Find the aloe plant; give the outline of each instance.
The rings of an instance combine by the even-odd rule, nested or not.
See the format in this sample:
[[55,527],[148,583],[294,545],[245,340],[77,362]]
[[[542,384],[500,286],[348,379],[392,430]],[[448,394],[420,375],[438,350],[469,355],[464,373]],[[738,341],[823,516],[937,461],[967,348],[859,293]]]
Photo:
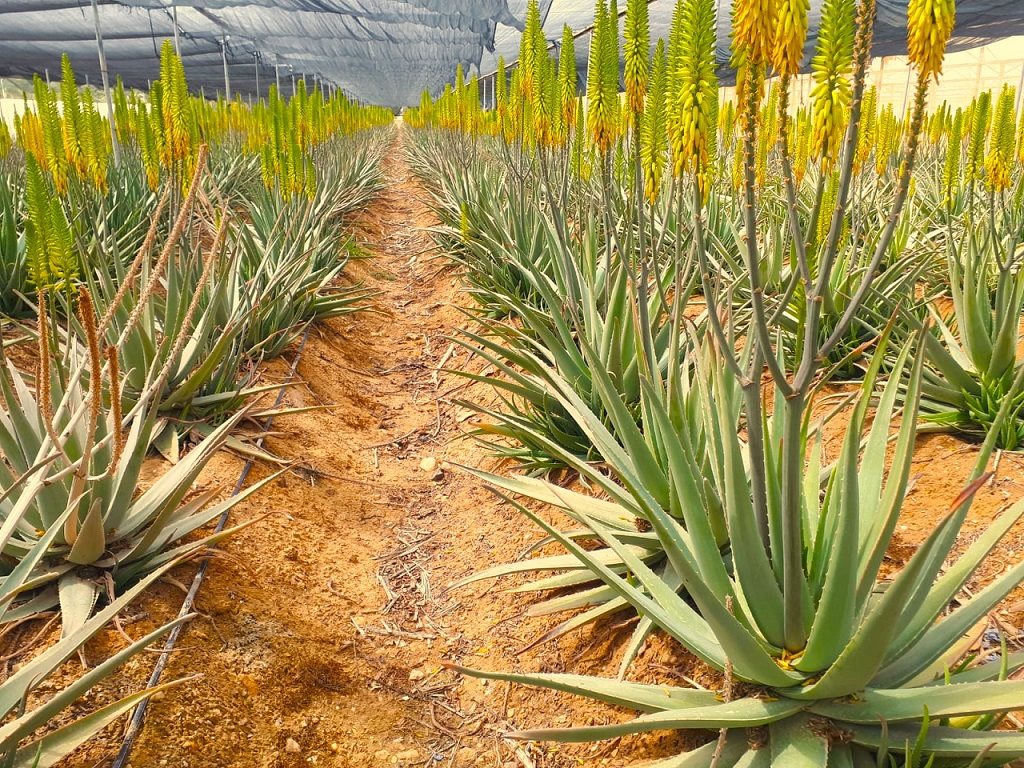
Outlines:
[[31,313],[30,302],[25,299],[31,292],[25,237],[23,232],[20,184],[14,174],[5,174],[0,177],[0,315],[11,317],[21,317]]
[[[128,661],[176,626],[193,619],[194,614],[185,616],[160,627],[128,645],[65,686],[47,694],[38,693],[46,679],[155,581],[177,563],[173,561],[154,571],[109,603],[81,625],[26,662],[0,685],[0,714],[6,719],[0,729],[0,764],[8,768],[47,768],[56,764],[142,701],[156,693],[184,682],[179,680],[141,691],[73,718],[58,727],[52,727],[54,721],[79,701],[90,689],[113,675]],[[57,524],[34,547],[15,569],[0,578],[0,622],[16,621],[38,608],[32,601],[19,604],[20,597],[33,587],[34,568],[45,559],[50,544],[61,525]],[[14,518],[7,518],[0,531],[3,537],[11,536]]]
[[1024,272],[1020,270],[1019,228],[1011,224],[1006,232],[986,227],[965,232],[959,245],[950,240],[948,253],[949,285],[952,295],[952,312],[944,316],[933,304],[930,313],[939,333],[925,337],[928,366],[925,373],[923,419],[935,427],[982,436],[991,429],[1002,406],[1009,402],[1010,412],[998,430],[996,444],[999,448],[1013,450],[1024,444],[1024,394],[1013,384],[1022,364],[1018,357],[1019,320],[1024,307]]
[[68,344],[59,367],[50,365],[52,339],[44,300],[40,303],[39,350],[41,363],[36,393],[10,362],[0,377],[0,445],[7,463],[0,466],[4,488],[20,485],[17,495],[5,494],[0,503],[0,517],[9,527],[2,549],[8,573],[33,554],[40,539],[48,542],[45,554],[39,557],[30,581],[36,593],[30,603],[36,611],[60,605],[65,636],[85,623],[103,591],[117,592],[167,562],[197,551],[227,534],[223,533],[179,543],[267,483],[259,482],[241,494],[215,504],[216,488],[187,499],[197,477],[243,414],[230,418],[139,495],[142,464],[161,422],[155,394],[162,390],[167,369],[146,388],[128,414],[122,414],[117,355],[100,351],[97,325],[88,291],[81,290],[79,311],[87,339],[84,357],[78,344]]
[[347,241],[337,220],[317,215],[317,202],[294,196],[286,202],[269,193],[251,200],[251,221],[239,226],[234,243],[239,252],[235,273],[219,284],[230,283],[228,290],[235,294],[234,305],[252,308],[241,338],[246,353],[252,357],[274,358],[296,339],[308,323],[356,311],[367,294],[356,286],[341,286],[336,282],[347,262],[348,254]]
[[[838,182],[822,238],[805,233],[793,196],[787,212],[794,246],[790,261],[808,307],[795,360],[783,354],[781,317],[764,298],[756,168],[760,76],[772,53],[760,8],[750,0],[737,0],[733,9],[736,55],[742,66],[740,193],[743,211],[742,257],[750,284],[750,321],[742,338],[722,310],[704,237],[705,188],[698,168],[690,182],[694,203],[694,242],[708,307],[708,333],[701,343],[712,361],[702,373],[719,429],[708,445],[695,444],[659,393],[654,368],[641,377],[649,434],[618,443],[599,420],[583,419],[620,486],[607,480],[599,486],[610,498],[603,502],[540,480],[487,476],[497,489],[565,509],[584,529],[562,531],[516,500],[509,501],[575,558],[576,583],[599,581],[605,599],[614,596],[726,678],[724,690],[697,690],[566,675],[465,672],[580,694],[644,713],[626,723],[515,732],[517,738],[579,742],[665,729],[721,730],[717,743],[655,763],[662,766],[840,766],[885,764],[1005,764],[1024,755],[1024,736],[992,729],[1000,714],[1024,704],[1024,683],[1005,679],[1020,657],[964,665],[961,661],[975,640],[970,632],[1024,577],[1024,565],[1015,566],[954,610],[947,607],[994,546],[1024,512],[1024,502],[1015,504],[960,555],[952,557],[956,539],[973,497],[982,484],[1000,425],[1014,407],[1006,398],[962,493],[939,513],[936,527],[901,569],[885,577],[881,567],[908,489],[925,357],[925,340],[898,344],[888,381],[875,393],[895,333],[891,320],[880,330],[836,465],[826,466],[811,426],[811,405],[824,362],[858,320],[898,232],[921,134],[928,81],[935,73],[935,39],[944,47],[949,28],[938,25],[921,62],[902,164],[886,222],[851,263],[863,264],[846,304],[824,334],[823,300],[840,261],[846,215],[855,202],[850,190],[875,10],[873,0],[857,2],[845,138],[835,139],[829,122],[818,167],[836,168]],[[689,471],[672,472],[668,490],[650,455],[650,444],[660,445],[674,467],[700,466],[706,450],[715,453],[714,497],[683,481]],[[552,378],[549,390],[565,407],[585,416],[588,404]],[[681,0],[681,25],[713,24],[713,17],[695,11],[705,0]],[[899,401],[904,409],[886,471],[887,419]],[[878,415],[866,431],[870,406],[877,397]],[[603,545],[595,550],[578,539],[594,535]],[[772,408],[762,402],[766,369]],[[597,473],[578,461],[573,466],[593,480]],[[724,520],[727,543],[716,533],[715,520]],[[912,24],[934,22],[927,14],[914,14]],[[737,357],[735,340],[746,337],[745,353]],[[738,407],[743,433],[730,428]],[[834,41],[843,30],[832,29],[822,37]]]
[[84,263],[84,270],[111,269],[115,263],[128,264],[142,245],[159,198],[147,185],[144,169],[136,155],[132,154],[108,171],[106,187],[101,189],[87,185],[80,185],[68,196],[67,207],[73,212],[72,221],[76,249]]
[[[700,349],[695,332],[682,342],[693,349],[656,385],[645,377],[643,405],[634,412],[622,400],[617,381],[600,364],[598,355],[588,346],[581,353],[592,372],[594,389],[601,408],[594,408],[579,395],[578,386],[551,369],[532,378],[533,387],[547,396],[549,411],[557,403],[593,447],[590,462],[566,447],[562,437],[539,423],[530,430],[528,439],[572,469],[610,501],[548,485],[534,478],[509,479],[487,474],[480,475],[503,489],[536,497],[559,508],[573,523],[561,534],[576,541],[591,540],[588,549],[594,558],[616,573],[627,576],[630,568],[614,548],[602,544],[597,523],[614,531],[616,536],[674,591],[682,588],[659,536],[653,531],[645,505],[653,501],[683,527],[689,518],[688,503],[697,498],[709,521],[701,527],[704,543],[728,554],[729,536],[720,486],[727,470],[722,434],[736,435],[740,416],[740,388],[727,368],[712,380],[710,374],[717,362],[707,349]],[[530,558],[490,568],[455,582],[454,587],[517,573],[541,574],[515,589],[519,592],[567,590],[529,606],[529,615],[549,615],[584,608],[534,642],[547,642],[613,613],[635,610],[627,600],[572,554]],[[619,665],[623,677],[655,624],[643,613]]]

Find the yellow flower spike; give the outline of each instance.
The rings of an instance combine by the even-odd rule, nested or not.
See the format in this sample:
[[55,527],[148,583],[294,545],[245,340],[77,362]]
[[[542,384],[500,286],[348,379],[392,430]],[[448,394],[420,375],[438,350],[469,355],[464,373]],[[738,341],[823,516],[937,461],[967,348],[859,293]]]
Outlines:
[[659,39],[657,45],[651,74],[650,87],[642,119],[640,144],[641,166],[643,171],[645,195],[651,205],[656,202],[660,191],[665,162],[667,142],[665,106],[666,71],[667,65],[664,41]]
[[877,89],[873,86],[864,93],[861,108],[861,120],[855,156],[854,169],[855,173],[860,174],[868,160],[876,142],[877,137],[878,121],[877,109],[878,101]]
[[680,0],[680,40],[678,48],[678,57],[673,74],[676,81],[675,103],[669,105],[668,131],[675,174],[679,176],[687,172],[704,173],[708,168],[717,134],[718,95],[715,54],[714,0]]
[[615,144],[618,111],[617,74],[613,83],[609,77],[611,69],[610,52],[615,54],[614,68],[618,72],[617,46],[617,22],[612,20],[604,0],[597,0],[594,25],[591,37],[587,93],[588,110],[587,121],[592,140],[601,154],[606,156]]
[[771,62],[775,43],[777,29],[778,5],[777,0],[734,0],[732,12],[732,43],[734,52],[742,55],[745,60],[755,66],[761,67]]
[[826,0],[822,12],[822,20],[816,53],[812,61],[812,72],[815,83],[812,93],[813,107],[812,130],[813,135],[812,146],[813,154],[821,160],[826,170],[831,168],[838,157],[846,126],[847,112],[851,97],[851,86],[849,78],[853,62],[854,27],[854,4],[845,0]]
[[969,125],[969,140],[965,176],[968,181],[980,180],[984,174],[986,140],[988,135],[992,111],[992,96],[990,91],[985,91],[978,95],[971,107]]
[[996,104],[989,140],[989,148],[985,163],[988,186],[996,192],[1004,191],[1012,185],[1012,174],[1014,163],[1015,137],[1015,109],[1016,93],[1012,86],[1004,85]]
[[803,110],[799,114],[796,122],[797,128],[796,146],[793,161],[794,179],[796,186],[800,187],[806,174],[810,148],[811,128],[809,114]]
[[776,72],[782,75],[794,76],[798,74],[802,63],[808,30],[809,0],[779,0],[777,30],[772,50],[771,63]]
[[627,113],[631,126],[638,130],[648,89],[650,45],[650,37],[647,6],[649,0],[628,0],[625,21],[623,55]]
[[907,12],[908,21],[907,26],[908,56],[923,80],[933,76],[936,81],[941,73],[946,46],[952,34],[956,18],[956,7],[955,0],[909,0]]
[[575,44],[571,28],[566,25],[563,29],[562,39],[559,53],[558,76],[558,93],[560,101],[562,140],[564,146],[576,123],[577,96],[577,78]]
[[875,166],[876,174],[880,177],[886,173],[889,167],[891,158],[897,143],[898,128],[891,104],[887,104],[879,116],[876,132],[877,139],[875,147]]

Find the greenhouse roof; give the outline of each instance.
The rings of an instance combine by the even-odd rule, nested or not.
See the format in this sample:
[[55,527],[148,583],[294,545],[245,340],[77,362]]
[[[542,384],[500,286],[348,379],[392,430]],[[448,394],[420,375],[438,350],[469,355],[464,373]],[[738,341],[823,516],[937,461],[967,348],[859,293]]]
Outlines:
[[[437,92],[451,78],[457,64],[486,75],[493,72],[499,55],[511,62],[516,58],[527,0],[150,0],[96,0],[111,76],[120,75],[128,86],[145,87],[157,72],[159,47],[164,39],[173,39],[177,25],[179,45],[190,84],[211,91],[224,89],[224,56],[227,60],[232,91],[247,94],[266,90],[275,79],[287,84],[291,76],[317,78],[367,102],[398,106],[415,102],[424,88]],[[99,81],[92,8],[89,0],[3,0],[0,4],[0,76],[11,77],[58,71],[60,54],[67,51],[77,72]],[[1022,0],[959,0],[955,47],[963,48],[1024,32]],[[559,39],[564,23],[581,32],[592,22],[594,0],[540,0],[545,32],[552,41]],[[906,0],[879,0],[876,55],[903,54]],[[650,7],[652,38],[667,36],[673,0],[652,0]],[[728,0],[719,0],[722,11],[719,32],[719,55],[723,64],[728,56]],[[577,47],[579,69],[584,71],[588,39],[584,36]],[[811,25],[818,20],[821,0],[812,0]]]

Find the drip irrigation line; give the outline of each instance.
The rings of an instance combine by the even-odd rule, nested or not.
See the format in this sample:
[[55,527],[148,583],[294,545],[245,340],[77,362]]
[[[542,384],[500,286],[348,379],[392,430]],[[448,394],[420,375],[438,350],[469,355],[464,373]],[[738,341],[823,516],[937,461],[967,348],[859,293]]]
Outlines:
[[[141,701],[134,711],[120,748],[111,768],[125,768],[135,741],[142,728],[150,699],[146,698]],[[183,622],[172,629],[156,662],[145,687],[150,688],[158,685],[179,637],[185,626]],[[178,613],[179,619],[191,613],[197,595],[207,572],[212,557],[208,554],[202,560]],[[287,378],[280,388],[274,403],[275,410],[281,405],[287,388],[295,381],[299,364],[312,326],[310,322],[305,330]],[[255,458],[248,458],[245,463],[231,494],[232,498],[240,492],[255,462]],[[256,446],[261,448],[273,422],[274,414],[269,414],[264,423],[262,433],[256,442]],[[230,508],[222,513],[215,528],[215,533],[220,533],[227,524]]]

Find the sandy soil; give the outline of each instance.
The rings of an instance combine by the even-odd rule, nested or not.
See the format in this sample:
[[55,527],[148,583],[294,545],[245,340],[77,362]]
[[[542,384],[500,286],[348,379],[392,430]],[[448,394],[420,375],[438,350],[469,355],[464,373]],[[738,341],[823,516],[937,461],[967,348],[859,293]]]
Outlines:
[[[524,616],[529,599],[505,592],[516,580],[445,591],[453,580],[484,567],[513,559],[539,538],[538,533],[455,465],[496,467],[484,448],[462,437],[472,418],[452,400],[491,397],[486,389],[441,370],[471,364],[447,337],[464,324],[458,278],[432,250],[428,227],[434,224],[421,187],[409,175],[399,138],[385,165],[388,186],[356,223],[356,235],[375,258],[353,265],[350,273],[378,292],[367,312],[327,323],[310,336],[298,369],[303,383],[289,390],[288,405],[329,407],[278,419],[267,447],[301,465],[235,512],[234,521],[263,518],[231,539],[213,563],[196,605],[202,615],[184,632],[165,678],[202,675],[156,700],[129,763],[136,768],[221,766],[264,768],[294,766],[616,766],[677,751],[682,743],[671,734],[563,748],[511,744],[501,735],[515,727],[598,723],[627,718],[627,713],[554,694],[459,678],[440,666],[445,661],[492,669],[612,674],[631,627],[624,617],[525,652],[516,653],[558,620]],[[920,442],[913,490],[890,557],[895,565],[909,554],[960,491],[974,460],[975,447],[946,436],[927,436]],[[979,495],[963,538],[964,543],[1024,491],[1024,458],[1005,455],[994,482]],[[711,681],[708,671],[657,636],[644,648],[631,675],[637,680],[679,682],[688,677]],[[181,589],[166,582],[140,602],[138,619],[128,630],[136,635],[177,612]],[[133,661],[118,680],[89,696],[92,706],[139,687],[155,660],[151,653]],[[67,768],[108,766],[121,741],[120,725],[66,763]],[[1021,556],[1024,528],[1018,526],[974,583],[984,583]],[[226,454],[217,458],[201,482],[231,488],[243,462]],[[88,651],[97,657],[121,642],[112,632],[97,639]],[[267,382],[284,380],[291,355],[266,369]],[[1019,626],[1019,615],[1003,612],[1007,627]],[[175,578],[187,584],[193,572],[186,568]],[[268,468],[258,467],[250,480],[265,476]]]

